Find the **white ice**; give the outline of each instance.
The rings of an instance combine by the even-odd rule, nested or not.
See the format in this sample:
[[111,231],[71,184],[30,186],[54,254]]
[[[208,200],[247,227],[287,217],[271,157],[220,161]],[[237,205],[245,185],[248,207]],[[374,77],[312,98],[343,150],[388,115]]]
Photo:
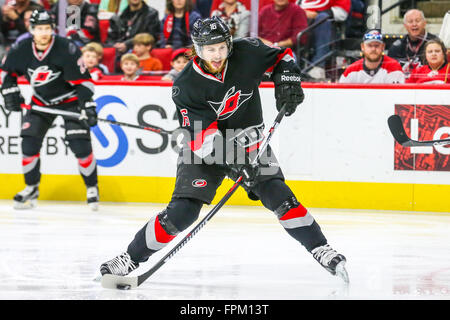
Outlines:
[[[122,291],[102,288],[99,282],[92,281],[99,276],[99,265],[122,252],[137,232],[152,215],[163,209],[165,205],[102,203],[98,212],[91,212],[84,203],[39,201],[36,209],[23,211],[13,210],[11,201],[1,200],[0,208],[0,299],[38,300],[45,299],[81,300],[108,299],[195,299],[270,299],[274,300],[315,299],[433,299],[450,300],[450,213],[425,213],[309,208],[321,227],[330,244],[348,258],[347,268],[350,278],[349,286],[323,269],[302,246],[285,232],[272,213],[261,207],[224,207],[170,260],[136,290]],[[166,251],[161,251],[134,272],[141,273],[149,269]],[[202,217],[213,206],[206,206],[202,210]]]

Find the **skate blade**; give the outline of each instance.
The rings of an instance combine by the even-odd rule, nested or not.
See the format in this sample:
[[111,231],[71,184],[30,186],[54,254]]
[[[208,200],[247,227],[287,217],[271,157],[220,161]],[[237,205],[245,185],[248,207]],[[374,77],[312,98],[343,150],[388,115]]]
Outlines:
[[14,209],[21,210],[25,210],[35,208],[37,205],[37,199],[31,199],[33,200],[29,200],[23,203],[22,202],[14,201]]
[[99,207],[99,206],[98,202],[91,202],[93,203],[88,203],[89,208],[90,206],[91,211],[98,211]]
[[344,280],[344,281],[347,285],[349,282],[349,277],[347,272],[345,268],[345,261],[341,261],[336,267],[336,275]]

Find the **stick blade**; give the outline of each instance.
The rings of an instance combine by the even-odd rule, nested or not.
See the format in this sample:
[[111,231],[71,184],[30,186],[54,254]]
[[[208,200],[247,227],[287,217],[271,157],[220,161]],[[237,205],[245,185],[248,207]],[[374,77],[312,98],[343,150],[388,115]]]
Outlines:
[[388,125],[391,132],[395,140],[402,145],[403,145],[407,144],[410,140],[404,129],[401,117],[397,115],[391,115],[388,119]]
[[118,289],[118,286],[125,286],[129,285],[131,289],[137,288],[138,286],[138,278],[136,277],[128,277],[120,276],[109,274],[104,274],[101,279],[101,283],[102,287],[110,289]]

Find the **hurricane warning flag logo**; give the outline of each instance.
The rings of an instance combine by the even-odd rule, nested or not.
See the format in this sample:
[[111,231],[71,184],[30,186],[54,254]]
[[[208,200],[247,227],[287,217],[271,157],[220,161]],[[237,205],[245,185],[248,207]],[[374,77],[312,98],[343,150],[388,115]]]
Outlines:
[[34,70],[30,68],[29,67],[28,72],[30,79],[30,81],[34,87],[40,86],[48,83],[58,78],[61,73],[62,72],[55,72],[48,68],[49,67],[45,65],[39,67]]
[[242,104],[252,97],[253,91],[247,94],[241,92],[241,90],[236,91],[235,86],[231,87],[225,95],[224,99],[220,102],[208,101],[209,105],[216,111],[219,120],[227,119],[228,118],[235,113]]

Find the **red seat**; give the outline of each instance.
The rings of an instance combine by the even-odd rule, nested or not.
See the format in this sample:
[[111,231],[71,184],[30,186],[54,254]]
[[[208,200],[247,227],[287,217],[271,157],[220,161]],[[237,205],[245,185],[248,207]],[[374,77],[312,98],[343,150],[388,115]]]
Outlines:
[[171,48],[155,48],[151,50],[151,56],[157,58],[161,61],[163,66],[163,70],[166,71],[171,70],[171,66],[170,61],[171,63],[171,57],[173,49]]
[[115,65],[116,49],[113,47],[109,47],[111,48],[104,48],[103,51],[103,55],[102,64],[103,64],[108,67],[108,69],[110,73],[114,73],[115,71]]
[[107,39],[109,26],[110,22],[108,19],[102,19],[100,20],[99,20],[100,38],[102,43],[105,43]]

